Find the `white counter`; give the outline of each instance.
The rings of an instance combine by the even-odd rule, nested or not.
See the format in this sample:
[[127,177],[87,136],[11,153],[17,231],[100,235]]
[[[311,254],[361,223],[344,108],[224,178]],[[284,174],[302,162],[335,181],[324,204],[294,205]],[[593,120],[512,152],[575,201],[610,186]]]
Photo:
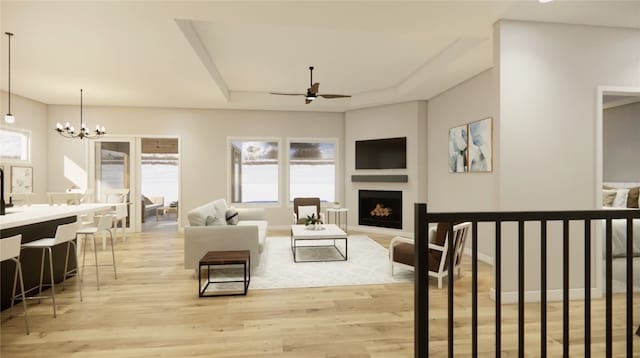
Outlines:
[[6,215],[0,217],[0,230],[58,219],[66,217],[111,209],[118,204],[106,203],[95,203],[93,204],[67,205],[45,205],[47,204],[24,206],[17,206],[6,209]]

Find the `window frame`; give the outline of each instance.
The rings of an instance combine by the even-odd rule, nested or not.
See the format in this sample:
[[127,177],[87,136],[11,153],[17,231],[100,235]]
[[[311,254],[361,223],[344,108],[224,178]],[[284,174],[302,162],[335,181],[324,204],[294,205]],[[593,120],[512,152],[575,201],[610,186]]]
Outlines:
[[[330,143],[334,144],[335,151],[334,154],[334,164],[335,168],[334,173],[334,201],[339,200],[339,188],[340,160],[339,138],[335,137],[287,137],[286,144],[286,165],[284,169],[285,171],[286,183],[285,198],[286,206],[293,209],[293,201],[289,200],[291,191],[290,158],[290,143]],[[333,202],[321,201],[321,208],[326,204],[330,204]]]
[[[237,207],[272,208],[281,207],[282,203],[282,187],[281,189],[283,156],[282,143],[282,139],[279,137],[244,136],[243,136],[228,136],[226,143],[226,151],[227,193],[226,197],[227,205]],[[238,203],[232,202],[233,185],[232,180],[232,168],[233,162],[231,157],[232,153],[231,148],[233,141],[270,142],[276,142],[278,146],[278,153],[277,188],[278,190],[277,201],[266,203]]]
[[4,126],[0,126],[0,130],[11,132],[18,133],[25,135],[27,139],[27,151],[26,155],[27,159],[25,160],[21,159],[5,158],[0,156],[0,160],[4,163],[13,164],[32,164],[32,131],[27,129],[17,128]]

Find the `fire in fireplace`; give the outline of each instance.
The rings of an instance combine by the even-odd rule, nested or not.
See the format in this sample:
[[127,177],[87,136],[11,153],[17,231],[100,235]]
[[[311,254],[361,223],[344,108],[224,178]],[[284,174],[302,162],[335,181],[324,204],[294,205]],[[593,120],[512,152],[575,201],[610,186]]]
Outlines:
[[396,191],[362,190],[359,190],[359,225],[381,227],[398,229],[402,229],[402,191]]

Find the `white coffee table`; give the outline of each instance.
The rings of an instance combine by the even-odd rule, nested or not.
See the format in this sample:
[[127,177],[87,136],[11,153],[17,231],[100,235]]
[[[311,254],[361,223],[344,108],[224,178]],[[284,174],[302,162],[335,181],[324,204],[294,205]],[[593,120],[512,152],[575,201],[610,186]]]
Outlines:
[[[348,239],[347,234],[334,224],[324,224],[319,226],[320,230],[310,230],[304,225],[291,225],[291,246],[294,262],[307,262],[330,261],[346,261],[348,256]],[[341,258],[340,259],[318,260],[312,260],[298,261],[296,255],[296,249],[305,247],[312,248],[334,247]],[[333,241],[333,245],[312,245],[306,246],[302,245],[298,245],[298,241],[311,241],[313,240],[320,240]],[[344,240],[345,244],[345,250],[343,254],[336,245],[336,240]]]

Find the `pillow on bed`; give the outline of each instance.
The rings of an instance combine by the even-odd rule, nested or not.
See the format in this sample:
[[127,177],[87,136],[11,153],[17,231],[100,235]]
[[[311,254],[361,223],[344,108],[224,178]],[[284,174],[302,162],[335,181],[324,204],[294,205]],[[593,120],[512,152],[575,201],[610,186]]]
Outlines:
[[604,189],[602,192],[603,196],[603,200],[602,202],[603,206],[607,207],[611,207],[616,197],[617,191],[618,190],[610,189]]
[[612,205],[613,207],[617,207],[626,208],[627,206],[627,201],[629,190],[630,189],[618,189],[616,190],[617,192],[614,201]]
[[636,188],[631,188],[628,193],[627,202],[627,207],[630,208],[639,208],[640,206],[640,187],[634,187]]

